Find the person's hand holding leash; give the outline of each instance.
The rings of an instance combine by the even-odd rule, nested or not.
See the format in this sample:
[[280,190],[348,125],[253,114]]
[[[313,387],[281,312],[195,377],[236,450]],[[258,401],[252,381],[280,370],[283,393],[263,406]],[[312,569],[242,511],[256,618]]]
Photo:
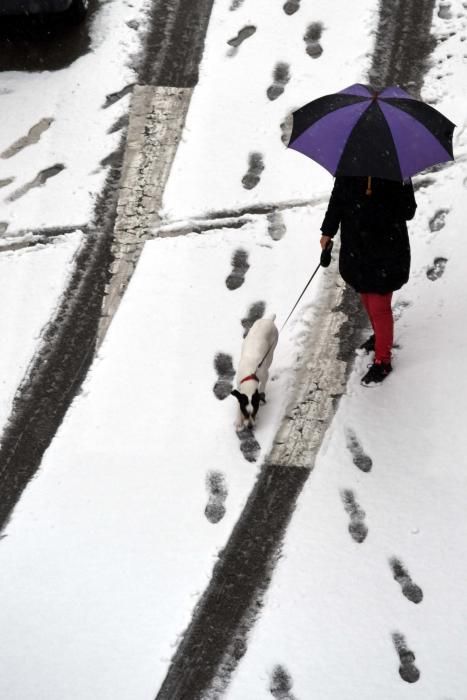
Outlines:
[[328,267],[331,261],[331,255],[333,244],[332,237],[326,235],[322,235],[320,241],[322,250],[320,260],[320,265],[323,267]]

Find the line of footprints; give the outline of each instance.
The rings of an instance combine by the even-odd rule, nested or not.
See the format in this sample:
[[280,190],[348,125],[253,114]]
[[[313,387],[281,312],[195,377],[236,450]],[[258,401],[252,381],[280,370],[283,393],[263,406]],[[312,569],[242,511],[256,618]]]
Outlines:
[[[278,61],[275,65],[272,72],[272,82],[266,89],[266,96],[271,101],[278,99],[284,92],[291,78],[290,65],[283,61]],[[263,154],[255,151],[249,154],[247,171],[242,179],[242,186],[249,191],[258,185],[265,167]],[[323,49],[320,43],[323,31],[323,23],[316,21],[308,25],[303,36],[306,52],[313,60],[318,58],[323,54]],[[242,27],[235,36],[227,40],[229,48],[227,55],[232,58],[237,54],[242,44],[257,33],[257,27],[250,24]],[[287,0],[283,6],[284,13],[289,16],[295,14],[300,8],[301,0]],[[281,138],[284,143],[288,143],[289,130],[286,123],[281,124],[282,134]],[[229,10],[235,11],[243,4],[243,0],[233,0]]]
[[[340,493],[344,508],[349,516],[350,521],[348,527],[349,532],[354,541],[362,544],[368,535],[368,527],[365,521],[366,513],[356,500],[355,492],[350,489],[344,489]],[[398,557],[392,556],[388,563],[394,579],[399,585],[402,593],[406,599],[415,604],[419,604],[423,599],[423,591],[412,579],[404,563]],[[415,653],[408,647],[404,636],[398,632],[394,632],[391,637],[400,661],[399,674],[404,681],[411,683],[417,682],[421,674],[415,663]],[[352,461],[357,468],[364,473],[369,473],[373,467],[372,459],[365,452],[356,434],[353,429],[347,427],[345,435],[347,447],[352,457]]]

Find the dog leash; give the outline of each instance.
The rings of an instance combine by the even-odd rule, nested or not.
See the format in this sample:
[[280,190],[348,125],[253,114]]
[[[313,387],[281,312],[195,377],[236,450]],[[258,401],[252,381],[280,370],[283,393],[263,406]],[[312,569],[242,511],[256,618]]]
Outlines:
[[[281,333],[292,315],[307,289],[317,273],[320,267],[328,267],[331,261],[331,255],[333,244],[332,238],[321,252],[320,261],[297,300],[292,309],[279,330],[279,334]],[[273,344],[271,344],[255,371],[254,375],[256,375],[256,371],[260,368],[273,346]]]

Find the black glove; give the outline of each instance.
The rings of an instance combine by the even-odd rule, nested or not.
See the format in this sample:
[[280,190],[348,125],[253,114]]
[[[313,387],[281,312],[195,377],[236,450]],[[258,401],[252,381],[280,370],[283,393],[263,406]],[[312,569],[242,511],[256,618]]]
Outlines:
[[327,267],[330,265],[331,259],[331,253],[333,246],[333,242],[331,239],[327,244],[325,248],[322,250],[320,258],[320,265],[323,267]]

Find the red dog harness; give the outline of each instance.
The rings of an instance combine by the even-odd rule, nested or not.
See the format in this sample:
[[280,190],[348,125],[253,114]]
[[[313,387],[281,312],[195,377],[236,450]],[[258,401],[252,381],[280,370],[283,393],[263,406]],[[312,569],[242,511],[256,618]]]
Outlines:
[[258,382],[259,384],[259,380],[256,374],[251,374],[247,376],[240,381],[240,384],[249,380],[254,380]]

